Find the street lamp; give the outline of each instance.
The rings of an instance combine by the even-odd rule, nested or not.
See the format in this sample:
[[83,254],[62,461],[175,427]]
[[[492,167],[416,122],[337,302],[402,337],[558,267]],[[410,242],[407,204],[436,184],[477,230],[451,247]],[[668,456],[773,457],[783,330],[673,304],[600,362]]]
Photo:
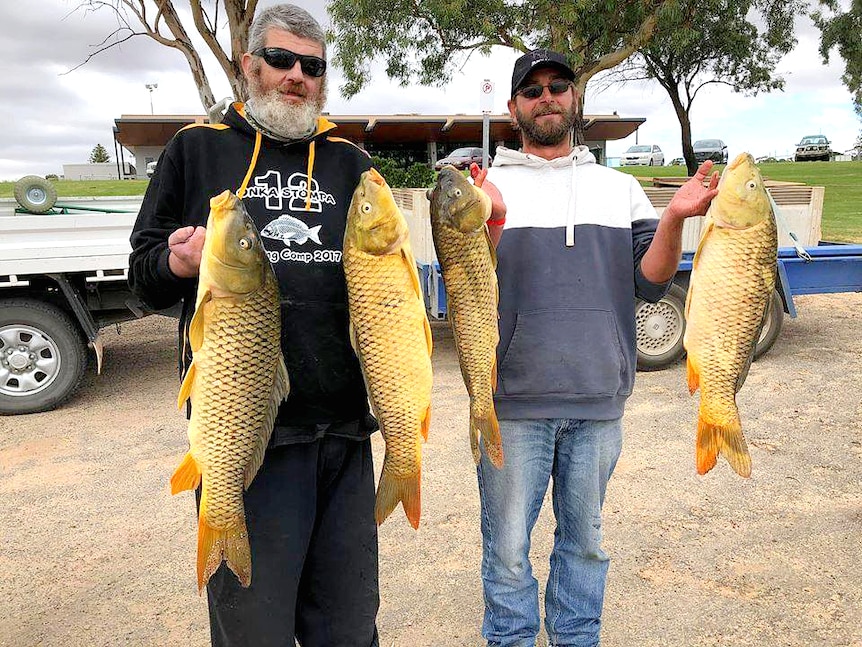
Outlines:
[[151,115],[154,114],[153,109],[153,103],[152,94],[154,89],[157,89],[158,85],[157,83],[149,83],[144,86],[149,90],[150,96]]

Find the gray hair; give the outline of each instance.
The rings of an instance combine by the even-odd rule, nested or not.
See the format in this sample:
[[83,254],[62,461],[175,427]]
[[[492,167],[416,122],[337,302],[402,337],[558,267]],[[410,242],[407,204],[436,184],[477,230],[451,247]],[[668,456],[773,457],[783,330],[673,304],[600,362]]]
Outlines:
[[266,36],[268,29],[273,28],[285,31],[295,36],[316,42],[321,46],[324,60],[326,57],[326,41],[324,31],[312,15],[302,8],[292,4],[279,4],[266,9],[256,16],[250,28],[248,50],[252,52],[266,45]]

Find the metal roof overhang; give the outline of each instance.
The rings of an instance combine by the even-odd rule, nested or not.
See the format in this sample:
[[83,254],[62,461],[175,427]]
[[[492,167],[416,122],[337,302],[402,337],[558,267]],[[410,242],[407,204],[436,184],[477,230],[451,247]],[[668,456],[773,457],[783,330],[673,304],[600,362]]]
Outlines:
[[[358,143],[366,142],[371,144],[402,143],[416,144],[430,142],[447,143],[480,142],[482,138],[482,115],[324,115],[338,127],[334,134]],[[164,146],[171,137],[184,126],[193,123],[208,123],[207,117],[199,115],[158,116],[150,115],[124,115],[115,120],[116,141],[127,147],[146,146]],[[588,141],[619,140],[627,137],[645,122],[645,118],[622,118],[616,115],[586,115],[585,120],[585,136]],[[489,115],[490,142],[518,140],[518,135],[511,125],[509,115]]]

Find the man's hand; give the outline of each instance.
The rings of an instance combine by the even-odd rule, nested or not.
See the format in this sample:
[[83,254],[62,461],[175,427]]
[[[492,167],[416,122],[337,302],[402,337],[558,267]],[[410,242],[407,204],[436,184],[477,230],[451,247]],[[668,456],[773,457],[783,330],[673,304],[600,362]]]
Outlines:
[[470,164],[470,173],[476,187],[480,188],[491,198],[492,206],[491,214],[489,220],[500,222],[500,227],[505,220],[507,209],[499,189],[491,182],[486,180],[487,173],[487,169],[480,169],[477,163]]
[[713,165],[713,161],[706,161],[698,169],[695,175],[680,187],[668,205],[665,215],[676,222],[689,217],[705,215],[713,198],[718,194],[717,187],[719,178],[717,172],[713,173],[708,188],[703,187],[703,182],[707,177]]
[[203,226],[196,227],[188,226],[175,231],[168,237],[168,246],[170,251],[168,262],[170,269],[178,278],[190,278],[198,275],[201,261],[201,256],[205,238],[206,230]]

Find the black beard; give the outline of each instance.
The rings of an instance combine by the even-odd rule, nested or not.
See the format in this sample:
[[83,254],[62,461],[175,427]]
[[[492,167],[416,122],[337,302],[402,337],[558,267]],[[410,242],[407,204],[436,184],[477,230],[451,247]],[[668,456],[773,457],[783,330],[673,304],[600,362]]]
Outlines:
[[[517,122],[525,140],[537,145],[549,147],[558,145],[569,136],[575,122],[575,108],[574,106],[567,112],[560,110],[546,109],[539,111],[532,115],[527,115],[516,109]],[[559,123],[552,123],[542,126],[537,123],[536,117],[547,114],[561,114],[563,118]]]

